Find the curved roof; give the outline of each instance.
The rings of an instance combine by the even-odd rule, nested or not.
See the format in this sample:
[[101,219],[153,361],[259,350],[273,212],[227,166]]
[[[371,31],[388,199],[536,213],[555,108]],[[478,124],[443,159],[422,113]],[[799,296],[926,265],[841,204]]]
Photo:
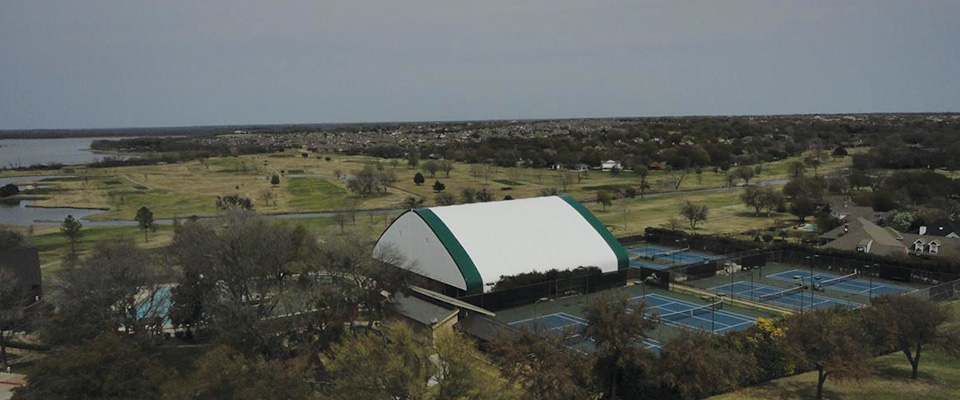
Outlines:
[[628,257],[616,240],[588,209],[566,195],[417,209],[406,212],[396,219],[380,238],[375,249],[375,256],[379,256],[388,247],[393,249],[408,262],[404,267],[431,278],[472,293],[482,291],[485,282],[494,282],[504,275],[514,275],[535,270],[568,269],[583,266],[595,266],[606,272],[628,268]]

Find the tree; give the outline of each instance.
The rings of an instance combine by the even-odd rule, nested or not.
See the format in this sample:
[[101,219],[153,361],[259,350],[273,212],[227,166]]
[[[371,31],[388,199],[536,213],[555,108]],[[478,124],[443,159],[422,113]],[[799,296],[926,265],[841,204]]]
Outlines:
[[832,155],[835,157],[841,157],[846,156],[849,154],[847,150],[844,147],[840,146],[833,150]]
[[658,361],[661,386],[673,393],[663,393],[662,398],[698,399],[733,390],[751,379],[757,372],[756,362],[748,355],[721,345],[715,337],[709,333],[691,330],[682,330],[679,335],[668,340],[661,349],[661,356]]
[[259,196],[264,205],[264,206],[268,206],[270,202],[270,201],[274,199],[274,193],[269,190],[265,190],[261,192]]
[[424,199],[420,197],[412,196],[407,196],[404,200],[403,204],[403,208],[407,209],[411,209],[418,208],[424,203]]
[[0,264],[0,368],[6,369],[8,365],[7,353],[6,348],[8,343],[16,333],[24,330],[31,325],[35,300],[32,293],[19,281],[18,276],[12,270],[3,268]]
[[416,168],[418,165],[420,160],[419,155],[415,154],[410,154],[407,159],[407,161],[408,165],[412,168]]
[[422,164],[422,168],[428,172],[429,172],[432,178],[435,177],[436,173],[440,168],[440,166],[436,161],[432,160],[428,160]]
[[803,196],[794,199],[791,203],[789,208],[789,212],[797,217],[800,223],[804,223],[806,218],[813,215],[817,210],[817,204],[809,197]]
[[868,311],[868,320],[869,332],[879,336],[881,343],[891,343],[906,356],[912,367],[912,378],[917,380],[921,353],[924,348],[935,347],[939,345],[955,355],[960,354],[960,349],[956,348],[956,343],[950,343],[943,341],[953,337],[948,330],[960,331],[956,326],[951,327],[947,325],[950,319],[950,313],[946,306],[917,297],[909,296],[881,296],[873,301],[872,307]]
[[795,161],[788,163],[787,168],[788,174],[793,178],[798,178],[803,176],[805,172],[806,167],[803,162],[799,161]]
[[315,399],[314,391],[306,377],[312,374],[308,362],[302,357],[283,360],[268,360],[258,356],[248,358],[229,346],[221,345],[207,352],[195,362],[195,370],[188,376],[183,379],[169,382],[163,391],[163,399],[175,400],[182,399],[231,399],[246,400],[269,399]]
[[558,182],[561,187],[563,192],[567,191],[568,186],[572,184],[575,177],[573,172],[568,170],[562,170],[557,173]]
[[840,379],[867,377],[872,371],[872,354],[862,339],[866,334],[850,315],[848,310],[839,309],[823,309],[792,316],[788,322],[787,339],[796,350],[801,362],[818,372],[816,399],[822,399],[823,387],[827,378],[833,376]]
[[749,181],[755,176],[755,170],[748,166],[743,166],[736,168],[735,173],[737,177],[744,180],[745,185],[749,185]]
[[645,193],[650,187],[649,183],[647,182],[647,178],[649,174],[649,168],[643,165],[641,165],[635,168],[635,172],[640,179],[640,183],[638,189],[640,193],[640,196],[642,199]]
[[866,172],[859,170],[854,169],[848,177],[848,181],[851,188],[855,190],[865,187],[871,187],[873,184],[873,179]]
[[76,246],[83,234],[82,229],[83,225],[71,215],[68,215],[62,223],[60,229],[61,231],[70,243],[71,247],[71,257],[75,260],[77,256],[76,251]]
[[440,162],[440,169],[443,171],[448,179],[451,171],[454,170],[454,165],[452,161],[448,160],[444,160]]
[[689,169],[684,168],[678,171],[674,170],[670,170],[667,174],[668,179],[672,184],[675,191],[678,191],[683,181],[688,177],[689,173]]
[[11,183],[0,187],[0,198],[10,197],[19,193],[20,192],[19,187]]
[[511,387],[519,387],[523,393],[521,400],[562,400],[596,398],[596,394],[592,392],[593,378],[590,372],[592,368],[592,360],[575,353],[564,345],[564,333],[542,337],[533,333],[524,331],[514,334],[498,337],[491,343],[495,362]]
[[0,226],[0,250],[11,249],[27,245],[28,239],[21,233],[3,226]]
[[539,191],[540,196],[554,196],[562,194],[561,190],[555,187],[548,187],[541,189],[540,192]]
[[493,201],[493,193],[487,188],[485,187],[476,192],[476,200],[479,202],[486,202]]
[[739,179],[735,171],[731,171],[726,174],[725,178],[727,185],[727,187],[733,187],[736,181]]
[[367,164],[359,171],[353,171],[347,182],[348,189],[356,193],[362,197],[368,196],[375,193],[382,194],[387,192],[390,186],[396,182],[396,177],[393,171],[389,170],[377,169],[374,165]]
[[161,362],[144,354],[134,346],[129,345],[114,333],[105,333],[94,340],[82,346],[69,348],[40,359],[29,376],[29,385],[16,389],[15,398],[20,400],[63,399],[69,398],[110,399],[132,398],[141,399],[159,399],[160,388],[174,377],[174,373],[164,367]]
[[818,169],[821,164],[819,157],[806,157],[803,162],[806,167],[809,167],[814,169],[814,175],[818,175]]
[[783,205],[784,200],[782,195],[774,189],[766,186],[747,186],[740,198],[746,206],[754,208],[756,217],[760,215],[761,210],[766,210],[766,214],[769,215],[771,211]]
[[643,339],[648,337],[648,332],[655,328],[656,322],[652,319],[645,317],[646,306],[644,301],[637,304],[631,304],[625,294],[612,298],[602,295],[597,297],[586,305],[584,309],[584,318],[587,324],[586,335],[595,341],[598,351],[595,365],[600,374],[605,377],[606,397],[611,398],[617,398],[617,388],[625,358],[643,359],[635,352],[650,352],[639,346]]
[[[320,336],[327,328],[304,324],[315,316],[308,311],[320,309],[319,305],[307,303],[314,295],[306,289],[313,287],[307,277],[320,259],[317,240],[301,227],[289,227],[251,213],[234,211],[223,215],[215,223],[187,222],[176,232],[170,248],[169,262],[183,272],[180,286],[195,290],[174,298],[190,301],[183,306],[196,314],[184,313],[197,323],[206,326],[214,339],[247,354],[276,354],[302,344],[291,337],[303,334]],[[291,282],[296,272],[306,280],[295,285]],[[299,318],[276,318],[276,316],[297,314]],[[328,241],[328,247],[338,242],[338,237]],[[341,296],[330,288],[331,296]],[[321,306],[333,308],[331,304]]]
[[435,196],[435,203],[439,206],[447,206],[456,204],[456,197],[450,193],[438,192]]
[[441,334],[432,344],[425,344],[405,324],[396,324],[384,329],[383,333],[375,332],[350,336],[332,347],[325,392],[332,399],[352,400],[359,398],[382,399],[501,399],[515,398],[512,388],[507,385],[496,371],[486,366],[473,343],[456,333]]
[[709,210],[708,206],[704,205],[696,205],[689,201],[684,201],[680,206],[680,215],[687,219],[691,229],[696,229],[696,224],[705,222],[708,216]]
[[476,198],[477,190],[472,188],[468,187],[461,190],[461,199],[463,203],[467,204],[476,202]]
[[416,186],[418,186],[422,185],[425,181],[425,179],[423,175],[419,172],[417,172],[414,177],[414,182]]
[[612,197],[609,191],[603,190],[598,190],[596,193],[596,201],[602,205],[604,211],[606,211],[606,208],[612,204]]
[[138,223],[138,228],[143,232],[145,241],[146,242],[148,241],[147,232],[155,230],[153,213],[147,207],[143,206],[138,210],[135,218]]
[[280,178],[277,174],[272,175],[272,176],[270,181],[271,185],[275,187],[280,184]]
[[166,300],[164,283],[172,281],[172,271],[151,257],[143,250],[138,248],[130,241],[122,240],[98,243],[87,258],[76,266],[65,269],[54,283],[51,298],[57,310],[46,330],[48,338],[52,343],[77,344],[104,333],[120,330],[146,344],[159,339],[162,323],[166,316]]
[[703,168],[698,166],[698,167],[695,168],[695,173],[697,177],[697,185],[702,184],[702,180]]
[[350,219],[349,215],[344,212],[336,212],[333,217],[334,222],[338,225],[341,233],[345,233],[345,226],[349,223]]
[[443,183],[438,180],[436,180],[432,187],[434,191],[434,192],[439,193],[444,191],[446,187]]

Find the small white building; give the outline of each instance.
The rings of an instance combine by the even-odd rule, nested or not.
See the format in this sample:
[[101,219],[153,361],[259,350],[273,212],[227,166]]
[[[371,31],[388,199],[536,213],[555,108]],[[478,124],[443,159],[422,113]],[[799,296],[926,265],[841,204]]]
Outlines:
[[611,160],[606,160],[608,161],[604,161],[601,165],[601,170],[604,171],[609,171],[615,168],[622,171],[622,167],[620,162],[619,161]]

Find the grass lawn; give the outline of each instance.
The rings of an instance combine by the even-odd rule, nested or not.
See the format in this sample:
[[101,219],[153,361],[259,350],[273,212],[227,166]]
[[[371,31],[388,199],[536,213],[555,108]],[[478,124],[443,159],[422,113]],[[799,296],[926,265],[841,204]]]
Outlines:
[[[786,213],[773,213],[769,216],[754,216],[751,208],[744,206],[740,198],[744,188],[732,188],[727,190],[684,193],[672,193],[645,198],[625,199],[616,200],[605,211],[599,203],[587,204],[588,208],[617,236],[625,236],[641,234],[648,225],[656,227],[665,223],[671,218],[679,218],[686,228],[687,221],[679,216],[678,204],[687,201],[709,207],[709,217],[705,224],[698,225],[696,232],[703,234],[731,234],[774,226],[787,226],[795,222],[795,217]],[[578,198],[578,200],[590,200],[590,198]]]
[[[289,150],[282,153],[216,158],[203,161],[176,164],[96,169],[78,168],[32,173],[75,174],[78,178],[47,183],[52,187],[36,204],[51,207],[60,206],[102,208],[110,210],[90,218],[95,220],[132,219],[140,206],[152,209],[156,218],[165,218],[215,214],[215,200],[218,195],[239,194],[254,199],[259,213],[330,211],[354,203],[358,209],[399,208],[405,197],[412,195],[425,198],[427,207],[434,204],[433,182],[439,180],[445,184],[447,192],[459,195],[463,189],[487,187],[498,201],[508,195],[514,198],[535,197],[546,187],[562,188],[558,172],[546,169],[493,167],[491,175],[482,179],[471,172],[476,168],[470,164],[455,163],[450,175],[441,172],[432,177],[425,173],[428,182],[421,186],[415,185],[412,178],[418,171],[402,163],[395,167],[389,165],[389,161],[365,156],[324,155],[302,158],[297,150]],[[396,175],[397,182],[386,195],[359,199],[348,192],[342,177],[371,163],[382,163]],[[581,175],[566,187],[566,192],[579,199],[592,199],[599,189],[635,187],[638,183],[636,175],[628,171],[617,174],[592,170]],[[714,173],[710,168],[698,176],[692,172],[680,186],[684,190],[726,186],[725,172]],[[795,158],[764,164],[761,174],[753,180],[787,179],[787,163],[803,159]],[[672,192],[673,188],[667,171],[651,171],[648,180],[654,192]],[[819,173],[828,174],[850,166],[850,157],[838,158],[826,157]],[[272,191],[274,198],[268,204],[259,200],[265,191]],[[273,188],[269,178],[274,175],[281,175],[280,188]],[[2,172],[2,176],[16,175],[22,172]]]
[[[83,228],[83,234],[77,246],[77,251],[81,258],[85,256],[99,242],[123,240],[132,240],[136,245],[146,248],[159,248],[169,245],[173,236],[173,226],[157,226],[157,230],[148,234],[149,241],[145,243],[143,233],[136,227],[109,227]],[[48,278],[60,268],[63,258],[69,254],[71,247],[65,236],[55,228],[46,228],[37,232],[31,239],[38,248],[43,274]]]

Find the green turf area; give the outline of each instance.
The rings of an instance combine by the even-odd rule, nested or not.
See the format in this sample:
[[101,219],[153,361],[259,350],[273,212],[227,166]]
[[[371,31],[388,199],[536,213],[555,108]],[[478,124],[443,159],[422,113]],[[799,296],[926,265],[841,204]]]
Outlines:
[[320,178],[291,178],[287,182],[283,189],[291,196],[286,205],[292,210],[308,210],[312,211],[321,210],[332,210],[345,207],[349,204],[349,199],[347,190],[328,181],[328,180]]

